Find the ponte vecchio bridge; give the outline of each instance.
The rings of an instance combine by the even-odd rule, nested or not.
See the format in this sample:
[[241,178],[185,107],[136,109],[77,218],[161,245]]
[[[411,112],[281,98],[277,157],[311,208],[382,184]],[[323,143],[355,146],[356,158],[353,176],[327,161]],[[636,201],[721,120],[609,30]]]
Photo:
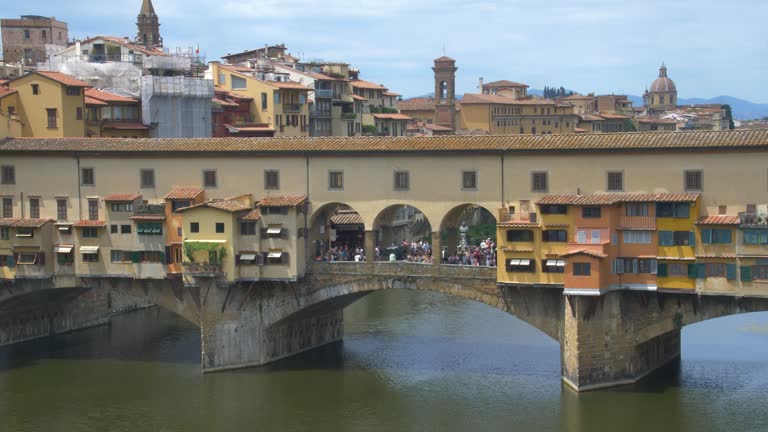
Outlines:
[[[260,365],[342,338],[344,307],[373,291],[396,288],[430,290],[482,302],[518,317],[561,343],[562,379],[578,391],[633,382],[680,355],[681,327],[725,315],[766,310],[768,226],[762,215],[766,202],[768,131],[408,138],[212,139],[16,139],[1,141],[3,214],[0,244],[0,342],[8,343],[104,322],[109,312],[153,303],[179,314],[201,328],[203,371]],[[485,209],[497,218],[497,268],[441,264],[439,252],[456,250],[456,227],[471,209]],[[375,261],[376,242],[390,243],[394,214],[404,206],[414,207],[425,222],[433,253],[433,264]],[[334,241],[333,218],[341,212],[356,215],[352,223],[362,233],[366,262],[315,262],[318,248]]]

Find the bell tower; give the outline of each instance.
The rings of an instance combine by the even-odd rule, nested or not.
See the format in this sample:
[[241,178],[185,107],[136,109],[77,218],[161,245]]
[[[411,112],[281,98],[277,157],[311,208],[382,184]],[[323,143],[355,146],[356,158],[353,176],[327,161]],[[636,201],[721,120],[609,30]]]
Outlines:
[[151,0],[143,0],[141,8],[137,20],[137,30],[136,43],[143,46],[148,49],[161,48],[162,46],[162,40],[159,29],[160,25],[158,16],[156,14]]
[[435,78],[435,115],[434,122],[438,125],[451,128],[452,133],[456,133],[456,110],[455,87],[455,73],[458,69],[455,65],[455,60],[444,56],[434,60],[434,65],[433,69]]

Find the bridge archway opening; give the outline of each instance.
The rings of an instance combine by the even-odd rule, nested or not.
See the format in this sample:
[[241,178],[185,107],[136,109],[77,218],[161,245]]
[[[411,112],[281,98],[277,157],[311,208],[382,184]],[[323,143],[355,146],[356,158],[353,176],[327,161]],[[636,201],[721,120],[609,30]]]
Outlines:
[[494,214],[485,207],[475,204],[468,203],[454,207],[444,216],[440,226],[441,262],[445,264],[496,266],[496,229],[497,219]]
[[376,217],[372,228],[376,246],[379,252],[375,260],[391,260],[393,255],[396,261],[407,261],[431,263],[433,255],[432,250],[432,225],[423,212],[417,208],[409,205],[398,204],[386,207]]
[[310,241],[310,252],[316,261],[356,261],[358,256],[361,261],[364,254],[366,228],[363,219],[357,211],[349,205],[341,202],[327,203],[315,211],[311,218],[309,237]]

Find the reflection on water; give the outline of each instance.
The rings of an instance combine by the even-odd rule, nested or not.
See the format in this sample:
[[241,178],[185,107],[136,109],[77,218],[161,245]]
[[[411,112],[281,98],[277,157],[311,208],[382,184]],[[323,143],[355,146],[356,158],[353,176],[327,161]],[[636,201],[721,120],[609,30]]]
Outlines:
[[541,431],[675,431],[768,431],[768,415],[764,409],[764,395],[768,393],[768,336],[768,313],[737,316],[699,323],[683,331],[683,361],[633,387],[578,394],[561,385],[558,343],[526,324],[488,306],[438,294],[395,290],[371,294],[345,310],[345,340],[265,367],[204,375],[199,373],[199,329],[158,308],[115,317],[112,325],[0,349],[0,431],[241,431],[245,430],[392,431],[536,430]]

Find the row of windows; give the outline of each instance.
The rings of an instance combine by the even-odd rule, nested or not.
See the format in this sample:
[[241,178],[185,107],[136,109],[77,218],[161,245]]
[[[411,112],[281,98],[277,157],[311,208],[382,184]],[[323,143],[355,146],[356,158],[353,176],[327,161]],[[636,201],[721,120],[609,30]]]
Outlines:
[[[698,192],[703,191],[703,170],[684,170],[683,173],[684,182],[683,187],[685,191]],[[623,192],[625,187],[624,180],[624,173],[621,171],[608,171],[606,174],[606,191],[611,192]],[[531,192],[545,193],[549,191],[548,184],[548,172],[544,171],[535,171],[531,173]]]
[[[513,259],[506,259],[506,271],[512,273],[536,273],[536,261],[532,259]],[[543,273],[564,273],[565,265],[565,261],[558,259],[545,259],[541,261],[541,268]],[[590,263],[573,263],[573,274],[577,276],[588,276],[591,274]]]

